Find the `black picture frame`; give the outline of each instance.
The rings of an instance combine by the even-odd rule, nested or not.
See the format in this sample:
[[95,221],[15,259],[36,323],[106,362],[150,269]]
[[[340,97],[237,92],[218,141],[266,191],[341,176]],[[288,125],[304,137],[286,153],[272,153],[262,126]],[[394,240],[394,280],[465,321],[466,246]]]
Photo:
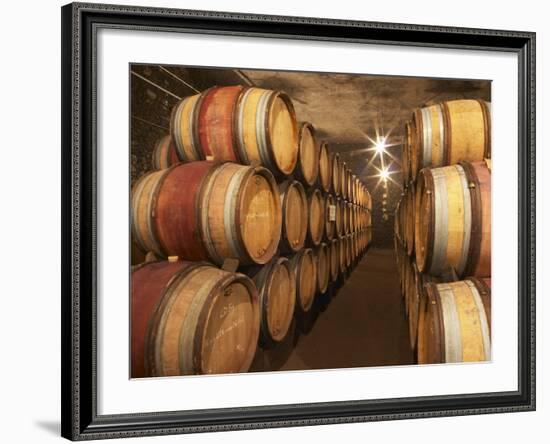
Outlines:
[[[535,410],[535,33],[525,32],[338,20],[314,18],[274,16],[93,4],[73,3],[62,7],[62,128],[62,436],[76,440],[292,426],[524,411]],[[474,50],[507,51],[517,54],[519,70],[519,154],[518,309],[518,391],[492,393],[301,404],[101,416],[97,414],[96,367],[96,177],[95,40],[98,27],[108,27],[247,36],[361,43],[391,44]]]

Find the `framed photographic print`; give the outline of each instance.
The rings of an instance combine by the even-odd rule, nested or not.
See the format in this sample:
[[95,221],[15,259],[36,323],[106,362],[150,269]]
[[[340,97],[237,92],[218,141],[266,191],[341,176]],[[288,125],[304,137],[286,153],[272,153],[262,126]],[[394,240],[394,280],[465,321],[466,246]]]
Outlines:
[[535,34],[520,32],[74,3],[62,7],[62,292],[62,436],[75,440],[521,411],[535,409]]

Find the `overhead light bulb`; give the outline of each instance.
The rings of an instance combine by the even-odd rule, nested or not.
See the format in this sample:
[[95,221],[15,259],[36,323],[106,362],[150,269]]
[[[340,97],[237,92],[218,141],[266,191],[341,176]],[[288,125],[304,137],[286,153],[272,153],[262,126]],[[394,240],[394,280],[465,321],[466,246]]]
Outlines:
[[386,145],[386,141],[385,138],[381,138],[383,139],[378,139],[378,140],[375,144],[375,149],[378,154],[385,152]]

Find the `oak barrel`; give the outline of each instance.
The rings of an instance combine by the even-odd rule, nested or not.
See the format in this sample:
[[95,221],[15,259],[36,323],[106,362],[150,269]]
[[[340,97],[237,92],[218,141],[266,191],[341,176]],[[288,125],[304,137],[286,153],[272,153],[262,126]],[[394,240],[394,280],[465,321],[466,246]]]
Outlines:
[[325,192],[329,192],[332,187],[332,171],[331,158],[326,141],[320,144],[319,155],[319,173],[318,180],[320,188]]
[[455,164],[462,161],[475,162],[491,157],[491,119],[490,104],[481,100],[451,100],[414,110],[412,130],[414,130],[410,161],[411,165],[411,175],[414,180],[420,170],[425,167],[438,167]]
[[351,204],[348,202],[346,202],[344,208],[344,230],[347,234],[351,233]]
[[417,356],[419,364],[486,361],[491,359],[491,292],[489,280],[473,278],[469,278],[465,280],[449,283],[427,283],[424,288],[424,293],[419,322]]
[[309,311],[313,303],[317,289],[317,269],[316,258],[313,253],[313,249],[306,248],[301,250],[290,258],[290,267],[294,273],[296,284],[296,308],[298,312],[304,313]]
[[416,219],[415,223],[416,261],[420,271],[434,275],[440,275],[450,267],[455,271],[458,277],[470,276],[487,277],[491,275],[491,173],[485,162],[476,162],[472,163],[462,163],[446,167],[422,170],[419,175],[416,196]]
[[404,219],[405,227],[404,225],[405,244],[407,248],[407,254],[412,255],[414,251],[415,231],[415,187],[410,185],[407,189],[405,194]]
[[411,129],[412,122],[408,120],[405,124],[405,134],[402,145],[402,172],[403,186],[406,187],[410,183],[412,179],[411,172],[411,155],[412,127]]
[[352,259],[352,253],[353,255],[352,248],[351,235],[347,234],[349,235],[344,236],[346,247],[346,267],[349,269],[351,267]]
[[307,233],[308,241],[314,246],[320,245],[325,229],[325,218],[324,199],[321,191],[315,188],[311,188],[308,192],[307,198],[308,202],[308,229]]
[[340,268],[340,244],[337,239],[333,239],[328,243],[330,252],[330,271],[331,281],[336,281],[338,277]]
[[237,86],[212,87],[198,95],[184,98],[173,109],[170,122],[171,134],[175,144],[178,157],[185,162],[199,160],[231,161],[249,165],[263,165],[279,176],[288,176],[294,171],[298,156],[298,132],[294,109],[291,101],[284,93],[253,87]]
[[258,290],[260,305],[260,344],[264,346],[271,346],[283,340],[288,332],[294,314],[296,299],[296,281],[295,274],[288,259],[284,257],[275,257],[267,264],[260,267],[254,267],[244,272],[252,278]]
[[335,198],[335,232],[337,236],[341,236],[344,232],[343,204],[343,200],[339,198]]
[[294,176],[308,186],[313,186],[318,178],[319,172],[319,165],[320,149],[318,144],[315,139],[315,132],[313,126],[307,122],[300,124],[298,136],[299,144],[297,163],[294,172]]
[[281,251],[288,253],[296,252],[304,247],[308,226],[308,204],[305,191],[301,183],[295,180],[289,180],[279,184],[279,190],[281,202],[282,218]]
[[165,169],[179,162],[175,147],[173,143],[170,134],[162,137],[157,140],[153,149],[152,160],[153,169],[158,170]]
[[339,261],[339,272],[340,274],[344,274],[346,270],[346,244],[345,239],[343,236],[339,236],[335,239],[338,241]]
[[281,231],[281,206],[276,183],[271,173],[266,168],[243,166],[232,163],[217,164],[204,161],[176,165],[171,168],[146,174],[133,186],[131,204],[131,225],[133,238],[143,251],[152,251],[160,257],[177,256],[189,260],[207,260],[222,265],[225,258],[236,258],[243,264],[265,264],[273,257],[279,243]]
[[340,169],[339,173],[340,189],[341,196],[347,201],[349,201],[348,188],[348,170],[346,162],[340,160],[339,165],[339,169]]
[[320,294],[325,293],[328,287],[329,282],[330,278],[330,262],[329,251],[326,243],[322,243],[314,249],[314,254],[316,259],[317,269],[317,289]]
[[341,171],[341,163],[339,158],[339,154],[331,151],[330,155],[332,171],[331,178],[332,176],[332,184],[331,184],[334,195],[339,196],[341,195],[341,181],[340,177]]
[[205,263],[178,261],[174,262],[163,261],[144,264],[135,268],[131,276],[131,374],[133,378],[155,376],[247,372],[251,363],[256,349],[259,330],[259,304],[258,294],[252,280],[241,274],[224,271]]
[[420,307],[425,285],[430,282],[436,283],[445,282],[443,279],[438,277],[419,272],[417,265],[413,262],[412,266],[413,270],[413,278],[410,282],[411,286],[408,290],[407,298],[408,300],[408,312],[409,334],[411,349],[415,351],[417,343],[418,327],[421,306]]
[[325,214],[325,236],[328,241],[332,240],[334,236],[335,232],[336,218],[336,210],[335,199],[331,194],[327,194],[325,200],[324,204]]

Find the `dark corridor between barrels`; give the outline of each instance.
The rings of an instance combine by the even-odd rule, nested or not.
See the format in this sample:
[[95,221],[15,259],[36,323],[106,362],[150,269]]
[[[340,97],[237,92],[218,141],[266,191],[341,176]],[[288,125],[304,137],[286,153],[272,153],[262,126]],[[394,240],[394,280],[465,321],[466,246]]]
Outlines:
[[362,258],[349,277],[340,287],[316,299],[310,313],[294,318],[290,331],[283,343],[274,348],[266,350],[259,348],[249,371],[273,371],[360,367],[413,364],[414,358],[409,343],[408,324],[406,320],[403,302],[400,292],[399,278],[394,250],[389,249],[371,248]]

